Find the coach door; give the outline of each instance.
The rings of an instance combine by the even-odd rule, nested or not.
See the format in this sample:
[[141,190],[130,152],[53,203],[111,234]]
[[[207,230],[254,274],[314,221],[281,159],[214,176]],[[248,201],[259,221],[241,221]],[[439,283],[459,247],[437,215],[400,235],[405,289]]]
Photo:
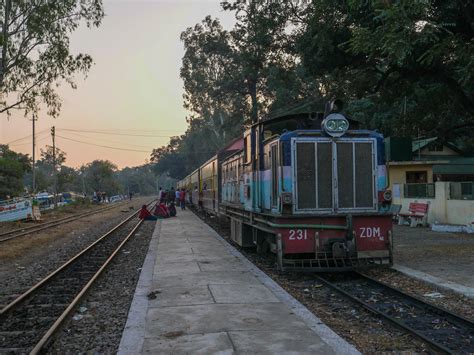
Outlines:
[[278,169],[279,165],[278,152],[278,144],[275,144],[271,146],[271,190],[271,203],[272,207],[277,207],[278,205]]

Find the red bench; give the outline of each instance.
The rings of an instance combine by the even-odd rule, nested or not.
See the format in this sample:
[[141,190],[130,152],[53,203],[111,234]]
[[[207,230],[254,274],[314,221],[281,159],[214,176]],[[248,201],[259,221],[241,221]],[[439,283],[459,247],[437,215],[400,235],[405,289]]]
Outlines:
[[399,225],[403,225],[407,219],[410,221],[410,227],[415,227],[419,225],[426,226],[427,224],[427,220],[429,205],[426,203],[411,202],[409,205],[409,213],[398,213],[399,219]]

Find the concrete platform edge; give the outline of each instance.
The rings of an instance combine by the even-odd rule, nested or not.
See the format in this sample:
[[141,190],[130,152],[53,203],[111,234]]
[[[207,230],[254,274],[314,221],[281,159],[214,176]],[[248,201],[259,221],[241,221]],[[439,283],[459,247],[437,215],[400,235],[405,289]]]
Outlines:
[[297,315],[302,319],[307,326],[320,336],[322,340],[338,354],[361,354],[354,346],[341,337],[325,324],[321,320],[302,304],[287,292],[260,269],[252,263],[242,254],[217,233],[216,231],[206,224],[206,226],[214,237],[221,241],[231,254],[236,257],[244,263],[248,265],[249,269],[265,286],[269,288],[280,301],[285,304]]
[[156,224],[146,257],[143,265],[132,302],[130,307],[126,324],[122,334],[121,340],[117,354],[120,355],[141,354],[145,337],[145,329],[146,317],[148,306],[148,295],[150,291],[152,281],[155,262],[156,260],[161,226],[161,222],[159,219]]
[[431,284],[446,290],[452,291],[460,294],[469,298],[474,299],[474,288],[466,286],[461,285],[450,281],[447,281],[438,277],[430,275],[426,273],[413,269],[400,265],[394,265],[392,268],[406,275],[414,278]]

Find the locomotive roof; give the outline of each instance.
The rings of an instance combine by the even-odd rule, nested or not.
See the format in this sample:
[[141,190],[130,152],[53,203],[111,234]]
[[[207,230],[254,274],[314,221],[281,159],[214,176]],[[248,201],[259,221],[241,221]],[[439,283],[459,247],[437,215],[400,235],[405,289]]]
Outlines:
[[[280,125],[285,122],[292,122],[296,123],[296,127],[290,130],[303,129],[320,129],[321,124],[325,117],[323,112],[313,112],[309,112],[299,113],[287,115],[278,116],[261,120],[251,126],[256,126],[261,125],[265,127],[269,127],[273,125]],[[343,114],[349,122],[349,129],[354,130],[359,128],[360,122],[352,118],[345,114]]]
[[[304,135],[310,136],[319,135],[323,137],[329,137],[321,130],[296,130],[292,131],[284,132],[280,137],[280,141],[287,141],[294,137]],[[383,139],[383,135],[379,132],[368,130],[348,130],[341,138],[358,136],[361,137],[366,137],[379,139]]]

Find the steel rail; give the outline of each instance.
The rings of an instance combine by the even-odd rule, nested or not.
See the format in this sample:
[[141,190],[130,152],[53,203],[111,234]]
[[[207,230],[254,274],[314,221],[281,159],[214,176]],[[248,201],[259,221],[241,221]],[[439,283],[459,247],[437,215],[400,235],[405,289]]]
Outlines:
[[18,228],[14,230],[4,232],[0,233],[0,237],[6,235],[29,230],[33,229],[47,225],[61,221],[86,214],[96,212],[107,210],[124,204],[124,202],[120,202],[119,204],[110,205],[96,210],[91,211],[87,211],[80,213],[72,215],[55,220],[47,222],[42,223],[38,225],[35,225],[22,228]]
[[130,238],[133,235],[143,222],[143,220],[140,220],[131,231],[114,251],[107,259],[101,267],[81,290],[68,306],[43,336],[40,340],[30,352],[31,355],[35,355],[39,353],[44,347],[59,328],[66,318],[77,305],[86,293],[114,258],[116,255]]
[[[127,242],[136,232],[143,222],[143,220],[140,220],[114,250],[110,254],[105,261],[101,264],[99,268],[90,278],[73,299],[62,313],[56,319],[51,327],[44,333],[39,341],[35,343],[34,347],[30,353],[33,354],[38,354],[50,340],[70,313],[75,308],[82,298],[122,248]],[[69,260],[17,298],[2,309],[0,311],[0,315],[4,315],[13,309],[39,289],[55,277],[59,273],[76,261],[82,256],[89,251],[96,245],[121,227],[139,213],[139,210],[133,213],[90,245]],[[149,206],[153,204],[154,200],[147,204]]]
[[113,206],[109,206],[104,208],[98,209],[100,210],[89,211],[71,216],[65,217],[57,220],[44,223],[38,226],[33,226],[22,228],[12,231],[1,233],[0,236],[11,235],[11,236],[1,239],[0,238],[0,243],[23,236],[40,231],[46,229],[62,224],[74,219],[78,219],[86,217],[94,214],[99,213],[116,208],[125,204],[126,203],[122,203]]
[[381,281],[372,278],[364,274],[358,272],[354,272],[360,277],[377,286],[388,290],[406,299],[407,299],[421,307],[448,318],[454,323],[458,324],[460,326],[470,327],[470,328],[474,329],[474,322],[458,314],[456,314],[442,307],[433,304],[413,295],[408,294],[393,287]]
[[[423,334],[419,331],[411,327],[386,313],[379,310],[368,303],[346,291],[321,276],[316,276],[317,280],[338,292],[342,295],[354,302],[360,305],[367,310],[375,314],[380,316],[396,326],[420,339],[439,352],[449,354],[455,354],[456,352],[433,340]],[[445,315],[449,319],[455,319],[457,324],[461,323],[468,326],[473,327],[474,325],[471,321],[461,316],[457,315],[442,308],[433,305],[422,300],[397,290],[386,284],[373,279],[359,273],[354,273],[362,278],[382,288],[388,289],[394,292],[398,295],[422,306],[436,312],[436,313]]]
[[[126,223],[136,215],[140,211],[135,211],[129,216],[124,220],[103,235],[98,239],[63,264],[55,270],[26,291],[4,307],[5,308],[0,309],[0,316],[5,314],[38,289],[49,281],[55,276],[82,256],[90,250],[97,244],[114,232],[119,228]],[[148,204],[149,205],[153,203],[153,201]]]

